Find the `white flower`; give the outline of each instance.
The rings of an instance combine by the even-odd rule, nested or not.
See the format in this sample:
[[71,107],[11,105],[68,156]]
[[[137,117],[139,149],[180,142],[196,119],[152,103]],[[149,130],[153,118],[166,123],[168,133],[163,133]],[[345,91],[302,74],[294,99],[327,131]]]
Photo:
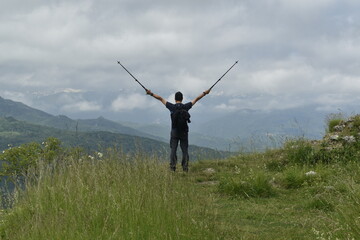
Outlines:
[[308,171],[310,172],[306,172],[305,175],[308,176],[313,176],[317,174],[315,171]]
[[347,142],[351,143],[356,142],[356,140],[354,136],[344,136],[343,139]]
[[101,158],[103,157],[103,153],[99,152],[97,152],[98,157]]
[[88,157],[92,160],[94,160],[94,157],[90,155]]
[[215,169],[211,168],[206,168],[203,172],[207,174],[214,174],[216,172]]

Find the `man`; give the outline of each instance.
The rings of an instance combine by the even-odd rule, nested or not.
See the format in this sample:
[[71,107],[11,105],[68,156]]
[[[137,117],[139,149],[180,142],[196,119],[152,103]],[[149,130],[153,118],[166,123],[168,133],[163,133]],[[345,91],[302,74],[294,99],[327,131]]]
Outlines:
[[[201,94],[193,100],[185,104],[182,103],[183,97],[182,92],[177,92],[175,95],[175,104],[170,103],[160,96],[151,92],[150,90],[147,90],[146,93],[151,96],[160,101],[170,110],[172,123],[171,135],[170,144],[171,149],[170,160],[170,168],[172,171],[176,171],[177,158],[176,154],[179,141],[180,141],[180,145],[182,152],[182,167],[184,172],[188,172],[188,164],[189,160],[188,147],[188,128],[187,123],[180,129],[179,125],[177,122],[177,117],[174,115],[182,114],[181,111],[185,110],[186,112],[185,114],[191,109],[194,104],[206,95],[210,93],[210,88]],[[187,113],[188,117],[187,121],[190,122],[189,119],[190,115]]]

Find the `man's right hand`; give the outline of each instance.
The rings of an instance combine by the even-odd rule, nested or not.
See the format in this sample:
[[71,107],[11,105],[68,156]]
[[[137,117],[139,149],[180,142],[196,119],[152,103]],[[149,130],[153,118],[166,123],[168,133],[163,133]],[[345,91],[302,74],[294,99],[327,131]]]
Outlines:
[[146,94],[152,96],[153,96],[153,92],[152,94],[151,90],[146,90]]

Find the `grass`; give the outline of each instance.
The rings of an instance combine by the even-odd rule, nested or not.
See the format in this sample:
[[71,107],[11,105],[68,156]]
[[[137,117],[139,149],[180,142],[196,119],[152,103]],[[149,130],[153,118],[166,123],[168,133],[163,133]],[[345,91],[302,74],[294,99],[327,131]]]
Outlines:
[[2,225],[2,239],[203,239],[214,239],[212,228],[213,221],[208,213],[209,205],[213,198],[199,193],[197,189],[189,183],[187,178],[181,175],[174,175],[162,164],[151,159],[134,159],[130,162],[112,158],[99,161],[83,161],[71,160],[65,165],[57,167],[55,172],[45,167],[40,175],[36,176],[35,183],[28,183],[26,192],[20,192],[14,208],[7,211],[5,221]]
[[97,160],[80,160],[76,158],[70,158],[55,167],[40,167],[41,171],[29,180],[25,191],[18,191],[14,198],[15,207],[2,211],[1,239],[331,239],[360,239],[360,223],[358,217],[360,210],[360,165],[357,161],[335,162],[328,163],[312,161],[313,152],[305,141],[297,144],[287,145],[283,149],[268,151],[264,153],[242,154],[223,160],[200,161],[191,164],[189,174],[179,172],[173,173],[168,170],[168,164],[140,155],[130,158],[114,154]]

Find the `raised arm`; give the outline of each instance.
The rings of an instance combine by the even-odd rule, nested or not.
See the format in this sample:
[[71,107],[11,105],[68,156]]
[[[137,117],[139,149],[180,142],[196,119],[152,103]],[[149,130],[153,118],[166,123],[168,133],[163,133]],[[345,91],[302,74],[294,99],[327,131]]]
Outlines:
[[210,89],[209,89],[205,91],[193,100],[192,101],[192,105],[193,105],[202,98],[206,95],[210,93]]
[[165,106],[167,101],[165,99],[158,95],[153,93],[149,90],[146,90],[146,94],[151,96],[160,101],[161,101]]

